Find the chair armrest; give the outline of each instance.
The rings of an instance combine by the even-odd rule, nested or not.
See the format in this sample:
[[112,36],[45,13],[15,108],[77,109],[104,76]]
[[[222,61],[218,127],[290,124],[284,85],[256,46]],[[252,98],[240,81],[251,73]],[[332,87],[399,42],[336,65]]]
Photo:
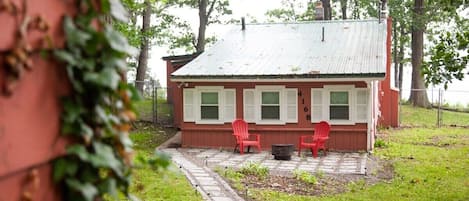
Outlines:
[[249,134],[249,138],[251,136],[255,136],[257,142],[258,141],[260,140],[260,134]]

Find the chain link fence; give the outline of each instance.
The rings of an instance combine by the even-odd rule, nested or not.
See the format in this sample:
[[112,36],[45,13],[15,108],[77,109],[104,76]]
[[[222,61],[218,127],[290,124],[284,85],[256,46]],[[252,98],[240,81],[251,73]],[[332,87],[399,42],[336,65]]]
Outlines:
[[[440,127],[444,126],[463,127],[469,127],[469,91],[461,90],[426,89],[431,106],[431,109],[415,108],[408,102],[408,96],[404,95],[406,98],[402,98],[400,102],[400,116],[401,126],[435,126]],[[410,94],[410,91],[417,92],[422,91],[422,89],[412,89],[406,92]]]
[[171,89],[158,86],[157,82],[153,80],[149,80],[147,81],[135,81],[138,82],[143,83],[143,90],[141,94],[142,100],[135,104],[136,110],[138,114],[138,121],[152,122],[155,126],[157,125],[165,127],[173,127],[173,104],[169,103],[167,97],[167,91]]

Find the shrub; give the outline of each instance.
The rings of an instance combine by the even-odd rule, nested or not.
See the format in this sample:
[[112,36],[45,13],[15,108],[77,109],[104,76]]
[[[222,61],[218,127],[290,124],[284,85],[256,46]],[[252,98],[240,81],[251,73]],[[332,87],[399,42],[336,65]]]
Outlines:
[[250,162],[246,164],[238,171],[241,173],[245,175],[252,175],[256,176],[260,178],[265,178],[267,177],[269,173],[269,169],[267,167],[260,165],[262,164],[251,162]]
[[297,179],[310,184],[316,184],[317,182],[317,178],[312,174],[306,171],[302,170],[300,170],[296,169],[293,173],[296,179]]
[[374,144],[374,147],[379,148],[383,148],[387,146],[387,144],[384,140],[380,139],[377,139]]

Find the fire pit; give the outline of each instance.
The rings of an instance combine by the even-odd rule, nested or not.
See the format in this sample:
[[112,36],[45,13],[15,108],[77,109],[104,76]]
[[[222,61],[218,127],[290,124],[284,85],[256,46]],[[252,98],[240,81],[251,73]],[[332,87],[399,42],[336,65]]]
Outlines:
[[294,146],[293,144],[273,144],[272,147],[272,155],[274,155],[274,159],[277,160],[291,160],[291,156],[293,152]]

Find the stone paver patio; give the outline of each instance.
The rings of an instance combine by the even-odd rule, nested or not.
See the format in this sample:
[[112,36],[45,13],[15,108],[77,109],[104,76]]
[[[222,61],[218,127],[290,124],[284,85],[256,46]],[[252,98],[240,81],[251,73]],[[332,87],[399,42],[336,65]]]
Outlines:
[[367,153],[344,153],[328,152],[327,156],[322,156],[314,159],[310,154],[302,157],[298,157],[296,152],[294,152],[291,160],[286,161],[278,160],[274,160],[272,155],[268,152],[264,151],[260,153],[247,153],[243,155],[231,151],[211,149],[187,149],[181,148],[177,149],[171,148],[163,148],[162,151],[171,155],[174,162],[184,173],[191,183],[201,194],[204,200],[219,201],[242,201],[243,199],[217,174],[212,169],[216,167],[229,168],[239,168],[251,162],[260,164],[269,168],[271,174],[290,174],[296,169],[303,170],[314,173],[319,172],[334,174],[366,174]]
[[255,152],[242,155],[228,151],[222,151],[214,149],[179,149],[180,152],[186,153],[186,155],[191,156],[196,160],[202,161],[209,167],[217,166],[224,167],[239,168],[246,164],[251,162],[258,163],[269,168],[273,173],[278,172],[292,171],[296,169],[303,170],[310,172],[318,172],[342,174],[365,174],[367,154],[365,153],[346,153],[328,152],[327,156],[322,156],[315,158],[312,157],[310,152],[303,152],[303,157],[298,157],[297,152],[293,152],[292,159],[288,161],[278,160],[274,160],[270,152],[264,151],[260,153]]

